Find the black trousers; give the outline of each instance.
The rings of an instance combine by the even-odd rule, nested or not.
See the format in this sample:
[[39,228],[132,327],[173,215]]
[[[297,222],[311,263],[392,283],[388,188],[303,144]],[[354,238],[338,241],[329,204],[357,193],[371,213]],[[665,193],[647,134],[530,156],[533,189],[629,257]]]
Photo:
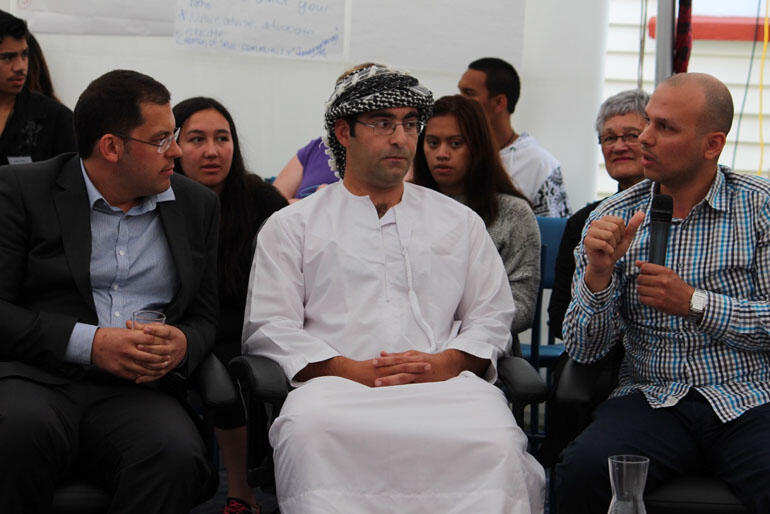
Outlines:
[[752,512],[770,513],[770,403],[754,408],[731,422],[721,423],[706,400],[696,391],[692,390],[674,407],[652,409],[641,392],[607,400],[595,409],[592,423],[562,453],[562,462],[555,467],[556,502],[559,514],[606,512],[611,498],[607,457],[618,454],[635,454],[648,456],[650,460],[645,492],[652,491],[669,478],[689,472],[711,471],[729,485],[737,496]]
[[41,384],[22,378],[0,378],[0,513],[39,513],[49,511],[55,484],[75,470],[83,471],[114,495],[109,513],[186,513],[194,506],[213,470],[207,458],[206,448],[190,416],[176,399],[160,391],[117,380],[84,380],[60,386]]

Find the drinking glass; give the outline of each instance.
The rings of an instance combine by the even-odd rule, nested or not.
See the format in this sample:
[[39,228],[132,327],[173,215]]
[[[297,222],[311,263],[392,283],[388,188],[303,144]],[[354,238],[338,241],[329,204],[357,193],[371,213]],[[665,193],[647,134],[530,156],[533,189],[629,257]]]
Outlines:
[[608,458],[610,479],[613,497],[607,514],[647,514],[643,501],[643,495],[649,464],[649,458],[636,455],[615,455]]
[[132,318],[132,328],[139,329],[144,325],[155,324],[165,324],[166,320],[166,317],[164,313],[158,311],[146,310],[133,311]]

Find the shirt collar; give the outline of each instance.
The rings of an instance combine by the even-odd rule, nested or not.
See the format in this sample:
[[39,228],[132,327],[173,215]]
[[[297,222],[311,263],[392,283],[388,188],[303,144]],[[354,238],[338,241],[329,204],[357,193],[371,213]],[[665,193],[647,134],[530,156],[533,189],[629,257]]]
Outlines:
[[[85,169],[82,157],[80,160],[82,174],[84,179],[89,202],[89,206],[93,209],[101,208],[100,210],[120,211],[121,210],[109,204],[90,179]],[[170,185],[169,188],[162,192],[151,196],[142,197],[141,202],[128,211],[133,215],[137,215],[152,211],[159,202],[174,201],[175,197],[172,187]]]
[[[696,206],[705,203],[714,209],[720,211],[725,211],[729,208],[727,194],[725,190],[725,175],[732,172],[730,168],[720,164],[714,179],[706,195]],[[650,218],[649,214],[652,204],[652,199],[655,194],[659,192],[660,188],[659,184],[655,182],[651,182],[649,187],[650,191],[645,219],[641,226],[645,226],[649,224]]]
[[732,172],[729,167],[722,165],[718,165],[717,172],[710,188],[705,197],[705,201],[713,208],[720,211],[726,211],[728,208],[728,199],[725,184],[727,174]]

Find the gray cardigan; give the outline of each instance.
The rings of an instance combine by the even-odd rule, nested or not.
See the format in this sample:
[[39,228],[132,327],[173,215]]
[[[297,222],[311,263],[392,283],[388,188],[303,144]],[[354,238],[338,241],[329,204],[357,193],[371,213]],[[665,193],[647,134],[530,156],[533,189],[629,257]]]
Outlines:
[[[505,194],[497,194],[499,212],[496,220],[486,228],[502,259],[509,281],[515,305],[515,312],[511,328],[513,335],[531,328],[533,320],[540,279],[540,234],[536,219],[532,209],[526,201],[520,198]],[[464,196],[452,196],[457,200],[465,204],[467,200]]]

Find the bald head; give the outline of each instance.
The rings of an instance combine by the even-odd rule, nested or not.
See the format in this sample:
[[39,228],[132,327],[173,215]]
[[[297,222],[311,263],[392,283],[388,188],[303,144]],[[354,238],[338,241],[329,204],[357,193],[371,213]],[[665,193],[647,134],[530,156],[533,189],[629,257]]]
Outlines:
[[704,102],[700,109],[700,128],[702,132],[722,132],[727,135],[731,127],[734,112],[731,94],[725,84],[711,75],[702,73],[680,73],[672,76],[663,81],[659,86],[678,88],[686,86],[696,86],[704,94]]

